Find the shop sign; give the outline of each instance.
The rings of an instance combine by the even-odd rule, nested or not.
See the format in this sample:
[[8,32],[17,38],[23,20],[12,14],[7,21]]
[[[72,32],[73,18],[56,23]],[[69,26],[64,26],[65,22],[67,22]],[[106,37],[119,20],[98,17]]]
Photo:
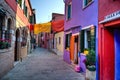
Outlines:
[[114,20],[120,18],[120,11],[116,11],[116,12],[110,14],[106,16],[105,17],[103,21],[102,21],[98,23],[102,23]]
[[111,19],[116,17],[120,17],[120,11],[118,11],[111,14],[106,16],[105,15],[105,19]]

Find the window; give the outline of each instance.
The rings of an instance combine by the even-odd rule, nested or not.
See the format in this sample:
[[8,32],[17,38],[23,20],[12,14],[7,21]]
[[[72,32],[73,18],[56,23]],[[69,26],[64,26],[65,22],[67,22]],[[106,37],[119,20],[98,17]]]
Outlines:
[[27,42],[28,32],[27,34],[27,29],[24,27],[22,30],[22,39],[21,46],[26,46]]
[[2,26],[3,20],[3,16],[0,16],[0,39],[2,39],[2,31],[3,33],[2,29],[3,25]]
[[59,37],[59,44],[61,44],[61,37]]
[[3,21],[5,20],[0,20],[1,21],[3,22],[1,23],[0,24],[0,28],[1,26],[0,31],[0,49],[6,49],[10,47],[11,47],[11,36],[10,32],[11,24],[11,19],[8,19],[7,26],[7,27],[2,25],[5,23]]
[[10,31],[11,23],[11,19],[8,19],[7,30],[5,32],[5,39],[9,40],[10,38]]
[[83,0],[83,8],[84,8],[90,4],[93,0]]
[[28,12],[27,10],[28,10],[26,5],[25,8],[25,15],[27,18]]
[[94,50],[95,52],[95,46],[96,42],[95,44],[96,41],[95,40],[96,36],[95,38],[96,34],[95,36],[96,31],[95,33],[95,27],[90,27],[90,28],[80,31],[80,49],[82,53],[86,47],[87,49],[91,50]]
[[68,21],[71,17],[71,10],[72,12],[71,8],[71,4],[70,3],[67,7],[67,19]]
[[33,16],[29,16],[29,22],[32,23],[32,20]]
[[65,43],[65,48],[66,50],[69,46],[70,48],[70,43],[71,33],[70,34],[66,34],[66,39],[65,41],[66,45]]
[[20,6],[21,8],[22,6],[22,0],[16,0]]
[[28,16],[28,10],[26,5],[25,4],[25,0],[23,4],[24,8],[24,13],[27,18]]

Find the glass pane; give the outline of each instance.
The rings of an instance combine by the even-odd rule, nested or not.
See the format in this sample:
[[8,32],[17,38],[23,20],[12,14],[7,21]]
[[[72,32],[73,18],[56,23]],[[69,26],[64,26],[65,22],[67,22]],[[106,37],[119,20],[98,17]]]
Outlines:
[[68,14],[67,15],[69,20],[71,17],[71,5],[68,5]]

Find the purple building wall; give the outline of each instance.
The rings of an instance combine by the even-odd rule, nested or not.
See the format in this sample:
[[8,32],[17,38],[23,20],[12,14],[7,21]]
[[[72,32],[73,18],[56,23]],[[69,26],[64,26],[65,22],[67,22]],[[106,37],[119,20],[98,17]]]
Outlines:
[[[64,26],[65,35],[68,31],[72,31],[72,33],[75,33],[79,32],[81,28],[91,25],[94,25],[96,28],[96,63],[97,61],[96,65],[97,71],[96,69],[96,74],[98,74],[98,46],[97,48],[98,42],[98,32],[97,34],[98,30],[98,0],[93,0],[93,1],[90,5],[85,8],[83,8],[83,0],[66,0],[63,2],[67,2],[72,1],[72,18],[68,21],[65,21],[65,25],[64,24],[65,28]],[[64,50],[64,55],[63,57],[66,62],[71,63],[70,60],[70,54],[65,48]],[[65,3],[65,20],[66,20],[66,11],[67,13],[66,9],[67,5]],[[73,29],[77,26],[78,26],[80,27],[76,29],[78,30],[74,32],[74,31]],[[98,79],[98,75],[96,75],[96,79]],[[64,42],[65,44],[65,39]]]

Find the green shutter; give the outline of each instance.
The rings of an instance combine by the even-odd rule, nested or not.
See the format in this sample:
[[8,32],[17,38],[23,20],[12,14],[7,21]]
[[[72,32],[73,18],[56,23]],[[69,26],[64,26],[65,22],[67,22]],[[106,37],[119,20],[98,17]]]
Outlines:
[[91,40],[91,50],[94,50],[95,51],[96,37],[96,28],[94,27],[95,28],[91,28],[91,34],[90,32]]
[[84,50],[84,30],[81,30],[80,33],[80,51],[83,52]]
[[27,18],[27,5],[25,8],[25,14]]
[[21,8],[22,6],[22,0],[18,0],[18,4],[19,4]]

